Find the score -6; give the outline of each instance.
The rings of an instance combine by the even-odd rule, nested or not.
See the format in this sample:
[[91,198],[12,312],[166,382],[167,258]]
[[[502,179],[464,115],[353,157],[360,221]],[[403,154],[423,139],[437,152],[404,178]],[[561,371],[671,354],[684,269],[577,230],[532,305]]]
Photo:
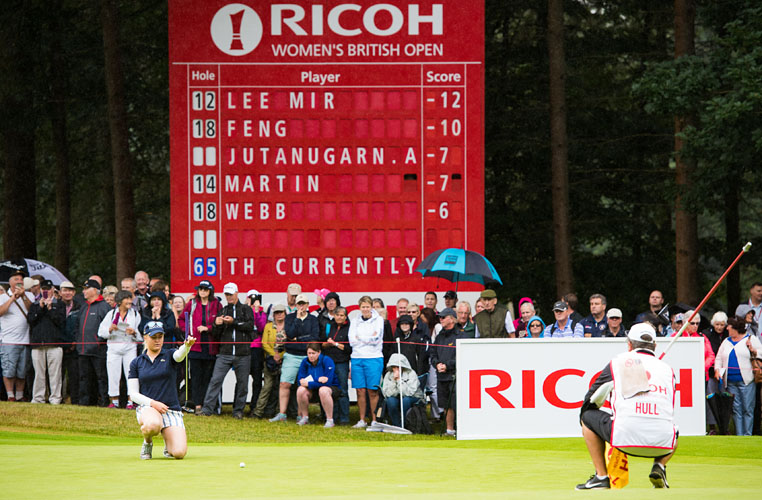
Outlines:
[[193,265],[193,270],[194,276],[201,276],[205,275],[210,276],[216,276],[217,272],[217,263],[214,257],[206,259],[206,264],[205,266],[204,258],[198,257],[194,258]]

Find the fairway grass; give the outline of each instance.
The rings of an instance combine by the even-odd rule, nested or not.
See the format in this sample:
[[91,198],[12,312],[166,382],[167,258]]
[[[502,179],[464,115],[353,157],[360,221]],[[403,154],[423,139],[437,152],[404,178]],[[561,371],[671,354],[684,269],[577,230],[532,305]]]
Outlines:
[[[633,458],[630,463],[630,484],[624,490],[575,492],[574,485],[587,479],[593,469],[581,438],[461,441],[435,436],[396,436],[349,429],[325,429],[316,424],[301,429],[292,422],[280,424],[248,420],[240,422],[228,417],[186,417],[190,451],[183,461],[162,458],[162,440],[154,440],[154,460],[142,461],[138,458],[141,441],[133,412],[100,409],[0,403],[0,469],[4,478],[0,498],[16,499],[121,498],[310,498],[566,498],[570,496],[603,495],[619,498],[649,498],[664,495],[674,498],[744,499],[757,497],[762,487],[762,440],[758,437],[682,437],[679,451],[668,467],[670,491],[653,490],[647,478],[651,460]],[[90,433],[80,426],[89,420],[95,422]]]

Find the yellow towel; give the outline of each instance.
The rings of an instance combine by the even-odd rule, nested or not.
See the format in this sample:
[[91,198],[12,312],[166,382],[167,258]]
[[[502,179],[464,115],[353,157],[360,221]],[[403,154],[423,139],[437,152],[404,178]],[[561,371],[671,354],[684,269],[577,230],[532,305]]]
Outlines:
[[629,477],[628,458],[626,454],[606,443],[606,452],[607,472],[609,477],[611,489],[623,489],[629,482]]

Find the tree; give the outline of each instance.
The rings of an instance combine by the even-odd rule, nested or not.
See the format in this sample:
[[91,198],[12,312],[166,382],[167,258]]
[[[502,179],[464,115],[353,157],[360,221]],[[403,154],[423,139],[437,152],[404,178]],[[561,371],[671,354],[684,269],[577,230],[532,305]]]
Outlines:
[[573,290],[573,276],[571,254],[571,242],[569,208],[568,148],[566,125],[565,70],[563,20],[564,16],[562,0],[548,0],[548,20],[547,43],[549,59],[550,144],[551,156],[553,221],[555,260],[556,292],[559,297]]
[[[682,155],[684,144],[683,132],[686,128],[695,126],[695,117],[690,114],[675,116],[675,149],[676,179],[678,190],[675,211],[676,270],[677,300],[690,304],[695,304],[699,301],[698,282],[698,238],[697,215],[684,204],[683,196],[692,187],[695,164],[691,159]],[[694,37],[695,7],[693,0],[675,0],[675,59],[695,54]]]
[[105,69],[108,106],[109,127],[111,139],[111,158],[114,186],[115,237],[116,249],[116,278],[130,276],[135,272],[136,258],[135,245],[136,239],[132,173],[132,165],[128,144],[127,114],[123,82],[124,78],[119,45],[119,34],[118,7],[112,0],[101,0],[101,14],[105,60]]
[[[690,160],[695,165],[690,186],[681,191],[681,202],[690,212],[701,214],[698,237],[702,248],[706,249],[700,263],[704,274],[698,273],[700,289],[707,290],[737,254],[745,242],[759,237],[762,228],[757,220],[760,207],[759,190],[756,170],[762,149],[762,125],[758,118],[762,112],[762,97],[759,92],[759,83],[762,79],[762,8],[744,5],[716,5],[709,3],[697,9],[702,42],[696,54],[651,65],[632,89],[645,101],[646,110],[653,115],[694,116],[696,125],[685,127],[680,135],[682,141],[681,158]],[[732,311],[741,300],[741,290],[754,280],[762,259],[758,252],[751,252],[728,277],[724,302],[717,293],[710,307]],[[745,283],[740,279],[743,268],[751,270]]]
[[34,11],[37,6],[34,2],[5,1],[0,8],[0,23],[4,27],[0,32],[0,72],[3,76],[0,86],[0,106],[3,118],[0,122],[0,144],[4,176],[3,205],[4,209],[3,226],[3,251],[6,258],[37,257],[36,235],[36,167],[35,132],[37,124],[37,79],[35,74],[38,62],[35,57],[38,52],[38,41],[35,35],[39,30],[37,23],[39,18]]
[[49,86],[50,95],[48,109],[51,125],[51,131],[56,167],[56,194],[55,253],[54,266],[65,275],[69,275],[70,255],[71,220],[71,190],[69,156],[69,148],[67,134],[67,121],[68,75],[62,38],[61,22],[62,4],[61,0],[56,0],[51,7],[55,14],[51,17],[50,30],[51,38],[49,60],[51,75]]

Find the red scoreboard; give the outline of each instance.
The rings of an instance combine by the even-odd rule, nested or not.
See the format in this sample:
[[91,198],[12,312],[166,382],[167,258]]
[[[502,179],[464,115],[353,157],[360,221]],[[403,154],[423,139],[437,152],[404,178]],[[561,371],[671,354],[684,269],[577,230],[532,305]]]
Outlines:
[[433,288],[436,280],[414,272],[425,255],[439,248],[458,247],[484,252],[483,108],[484,86],[484,5],[481,1],[437,0],[370,2],[311,1],[230,3],[214,0],[169,0],[172,289],[188,291],[203,278],[217,285],[232,280],[241,288],[281,293],[291,281],[300,282],[305,290],[322,287],[348,292],[418,291]]

